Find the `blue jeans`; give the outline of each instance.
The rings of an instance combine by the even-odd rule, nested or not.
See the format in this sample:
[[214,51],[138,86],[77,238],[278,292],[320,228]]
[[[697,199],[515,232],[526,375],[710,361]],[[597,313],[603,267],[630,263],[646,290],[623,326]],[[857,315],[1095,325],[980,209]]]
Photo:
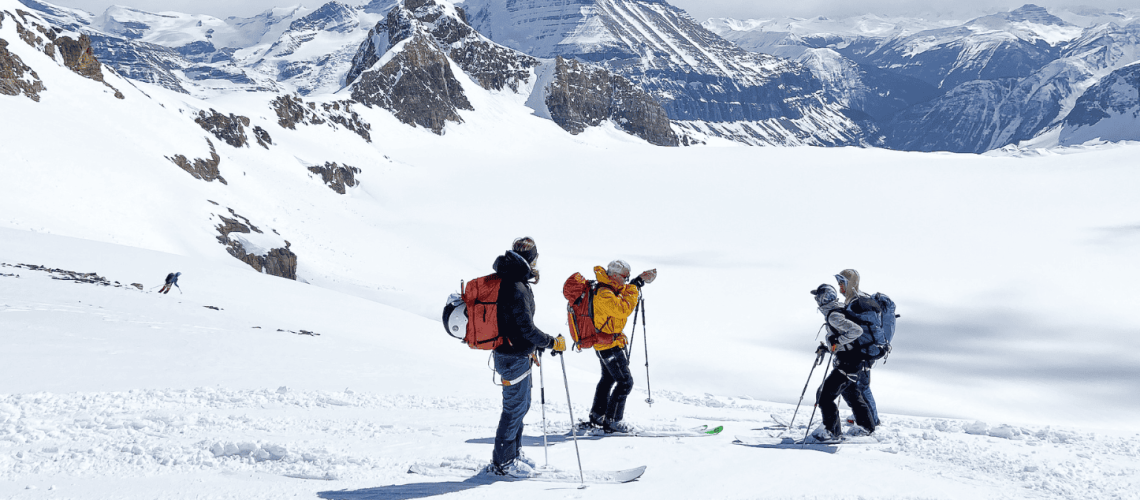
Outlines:
[[870,388],[870,366],[866,369],[861,371],[857,380],[857,389],[862,395],[866,403],[869,408],[872,419],[876,426],[880,425],[880,420],[877,411],[877,407]]
[[[531,392],[532,378],[529,374],[526,378],[514,385],[503,387],[503,408],[495,437],[493,461],[497,465],[506,466],[518,457],[522,444],[523,420],[529,409],[531,401]],[[527,372],[531,366],[529,354],[511,355],[494,352],[494,369],[505,380],[512,380]]]

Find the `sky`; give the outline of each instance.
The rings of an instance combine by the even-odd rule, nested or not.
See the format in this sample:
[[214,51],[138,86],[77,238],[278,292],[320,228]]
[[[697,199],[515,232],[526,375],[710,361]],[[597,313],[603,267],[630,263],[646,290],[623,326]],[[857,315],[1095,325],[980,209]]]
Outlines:
[[[897,0],[867,0],[856,2],[837,0],[802,0],[795,2],[744,0],[668,0],[671,4],[686,10],[696,19],[702,21],[711,17],[729,17],[745,19],[791,16],[809,17],[814,16],[840,17],[870,13],[881,14],[939,14],[949,17],[966,17],[1016,8],[1028,2],[1020,0],[1009,1],[971,0],[932,0],[920,2]],[[298,4],[315,9],[328,0],[66,0],[48,1],[59,5],[79,8],[98,14],[111,5],[122,5],[152,12],[167,11],[212,15],[218,17],[238,16],[248,17],[273,7],[284,7]],[[1136,0],[1059,0],[1037,3],[1048,8],[1057,7],[1090,6],[1103,9],[1134,8]],[[356,5],[368,3],[364,0],[341,0],[345,4]]]

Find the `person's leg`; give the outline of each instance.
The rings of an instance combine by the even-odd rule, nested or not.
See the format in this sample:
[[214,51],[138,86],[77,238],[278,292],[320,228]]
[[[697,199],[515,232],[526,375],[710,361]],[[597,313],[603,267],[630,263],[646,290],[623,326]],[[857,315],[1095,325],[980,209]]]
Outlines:
[[[606,356],[607,351],[595,351],[600,363],[601,378],[598,383],[595,393],[591,410],[591,417],[603,418],[606,414],[609,404],[611,391],[615,383],[615,379],[607,367]],[[595,418],[590,418],[591,422],[598,424],[598,422],[594,422]]]
[[[503,408],[496,434],[493,455],[493,462],[501,467],[509,464],[517,457],[523,424],[523,419],[529,407],[530,401],[530,376],[516,384],[503,387]],[[530,368],[530,356],[517,356],[494,353],[495,369],[504,380],[511,380],[520,376]]]
[[871,372],[870,367],[860,372],[858,380],[859,389],[866,403],[869,407],[872,420],[876,426],[880,425],[880,420],[877,411],[877,407],[872,393],[870,387]]
[[633,380],[629,368],[629,359],[622,348],[613,348],[602,352],[613,352],[603,360],[610,375],[617,383],[611,395],[606,411],[607,421],[622,421],[624,417],[624,409],[628,395],[632,392]]
[[842,388],[842,396],[854,413],[856,424],[870,432],[874,431],[875,425],[870,408],[863,396],[858,384],[859,374],[851,374],[851,378],[856,379]]
[[836,399],[843,390],[850,382],[846,376],[838,369],[833,369],[825,380],[821,388],[817,401],[823,422],[824,428],[831,432],[834,436],[838,436],[841,432],[841,427],[839,421],[838,405],[836,403]]

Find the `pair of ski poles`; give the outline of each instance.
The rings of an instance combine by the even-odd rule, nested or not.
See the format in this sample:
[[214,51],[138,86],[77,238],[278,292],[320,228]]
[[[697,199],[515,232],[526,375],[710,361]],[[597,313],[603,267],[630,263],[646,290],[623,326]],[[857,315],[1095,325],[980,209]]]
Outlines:
[[[575,422],[572,411],[572,406],[569,393],[568,378],[566,372],[564,356],[558,352],[554,352],[551,356],[559,356],[561,363],[563,373],[568,405],[568,410],[570,418],[570,430],[574,443],[580,475],[580,484],[579,489],[584,489],[586,486],[584,482],[584,473],[581,462],[580,452],[574,427]],[[549,463],[547,435],[545,409],[545,396],[544,373],[540,352],[538,365],[540,369],[540,397],[542,411],[543,433],[545,467],[549,469]]]
[[[573,416],[564,356],[560,352],[555,352],[551,355],[560,357],[567,399],[570,422],[570,432],[575,445],[576,454],[580,475],[581,484],[578,489],[585,489],[584,474],[581,462],[580,451],[577,440],[577,434],[574,428],[575,420]],[[544,453],[545,467],[549,467],[549,462],[545,407],[545,394],[544,371],[540,352],[538,365],[540,369],[540,399],[542,411]],[[636,334],[637,317],[640,311],[643,328],[643,337],[647,338],[644,301],[643,297],[640,297],[634,313],[634,323],[629,347],[626,352],[627,358],[632,347],[632,341]],[[645,348],[648,396],[646,402],[652,406],[653,402],[651,395],[651,386],[649,382],[649,367],[647,341],[643,340]]]
[[[787,428],[789,432],[793,427],[796,416],[804,398],[815,368],[819,366],[823,363],[823,351],[817,353],[817,356],[809,372],[809,376],[802,391],[796,408],[791,419],[788,424]],[[813,409],[807,425],[801,447],[805,446],[808,434],[811,430],[811,425],[814,419],[815,412],[818,407],[818,402],[819,392],[822,388],[822,384],[827,380],[827,373],[830,367],[832,358],[834,354],[830,352],[827,363],[828,367],[825,368],[824,377],[819,389],[816,394],[817,402],[813,405]]]

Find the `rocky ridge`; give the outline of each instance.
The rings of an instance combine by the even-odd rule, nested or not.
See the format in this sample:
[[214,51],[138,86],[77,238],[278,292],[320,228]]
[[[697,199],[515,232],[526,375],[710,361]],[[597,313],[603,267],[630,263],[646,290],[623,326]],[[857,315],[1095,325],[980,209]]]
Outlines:
[[246,218],[238,214],[231,208],[228,210],[232,218],[221,215],[217,215],[220,222],[215,228],[219,234],[216,239],[225,246],[228,253],[234,257],[246,263],[257,271],[289,279],[296,280],[297,256],[290,249],[291,245],[287,240],[283,240],[283,247],[271,248],[249,248],[256,246],[238,237],[231,237],[235,233],[248,235],[253,234],[262,235],[266,234]]
[[217,180],[224,185],[228,184],[225,179],[221,176],[219,169],[221,158],[217,153],[213,143],[207,139],[210,151],[210,159],[204,159],[198,158],[191,160],[184,155],[179,154],[166,158],[197,179],[203,180],[207,182],[211,182]]
[[553,120],[561,127],[573,134],[581,133],[588,127],[597,126],[606,120],[611,120],[620,128],[653,144],[663,146],[678,146],[680,142],[664,109],[655,101],[624,77],[613,75],[606,69],[565,59],[559,56],[556,60],[553,79],[548,88],[545,103]]
[[356,112],[352,111],[353,102],[345,100],[321,103],[310,102],[306,103],[301,96],[285,94],[275,99],[269,104],[278,118],[278,124],[283,128],[295,130],[298,125],[326,125],[335,129],[338,125],[358,135],[367,142],[372,142],[370,133],[371,125],[360,117]]
[[340,166],[335,162],[327,162],[322,166],[314,166],[308,167],[309,171],[320,175],[324,183],[332,190],[340,194],[346,194],[346,187],[356,187],[359,183],[354,176],[362,171],[358,168],[347,165]]

